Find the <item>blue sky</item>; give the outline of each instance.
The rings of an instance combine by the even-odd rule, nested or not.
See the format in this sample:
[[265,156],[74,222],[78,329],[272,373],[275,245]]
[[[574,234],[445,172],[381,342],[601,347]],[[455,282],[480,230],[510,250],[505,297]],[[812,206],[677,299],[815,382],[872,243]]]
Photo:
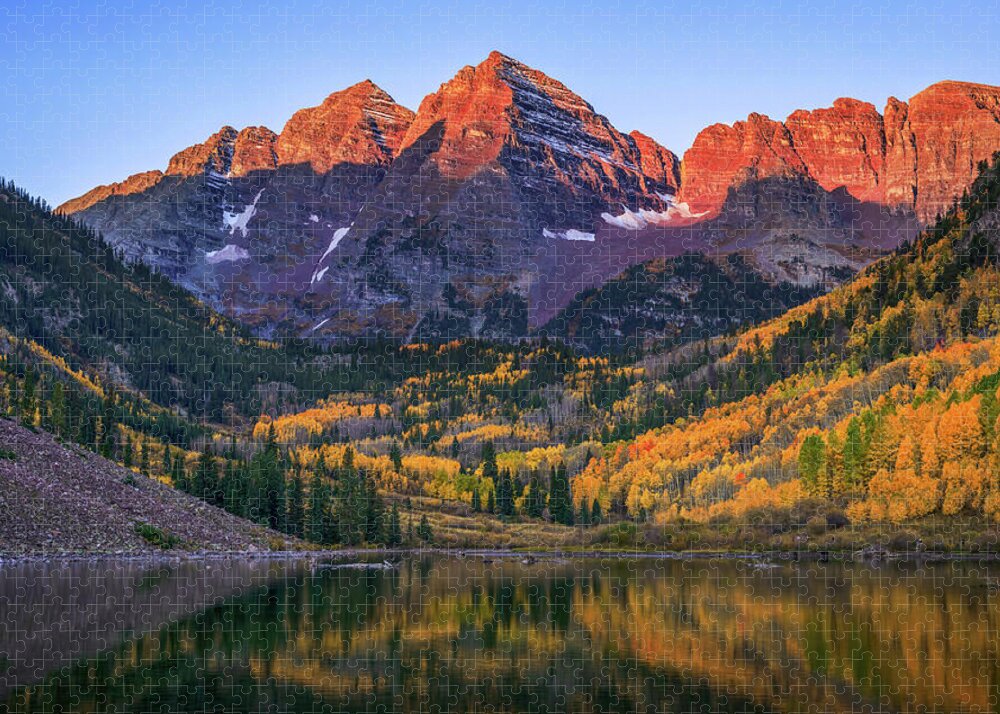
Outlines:
[[905,99],[936,80],[955,79],[1000,84],[1000,0],[973,2],[733,2],[699,3],[587,1],[395,2],[345,0],[341,2],[200,2],[177,0],[116,2],[0,0],[0,173],[55,204],[93,187],[145,169],[164,168],[171,154],[210,135],[223,125],[265,124],[278,132],[295,109],[317,104],[329,93],[369,77],[411,109],[464,65],[479,62],[496,48],[563,81],[625,132],[638,128],[680,154],[689,146],[699,129],[711,123],[736,121],[754,110],[781,119],[797,108],[828,106],[837,96],[854,96],[882,107],[890,94]]

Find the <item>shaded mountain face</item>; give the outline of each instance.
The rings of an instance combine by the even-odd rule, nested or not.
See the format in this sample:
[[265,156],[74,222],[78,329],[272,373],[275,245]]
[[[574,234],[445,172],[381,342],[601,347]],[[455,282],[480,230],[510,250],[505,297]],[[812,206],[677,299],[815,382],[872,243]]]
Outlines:
[[[698,253],[689,253],[673,258],[656,258],[631,267],[598,288],[581,292],[545,326],[544,333],[572,343],[587,351],[600,353],[634,347],[646,347],[679,344],[716,336],[748,323],[756,323],[775,316],[821,293],[826,282],[807,287],[769,281],[740,254],[709,256]],[[833,271],[827,276],[830,281],[839,281],[850,275],[848,270],[841,274]]]
[[891,98],[883,115],[868,103],[839,98],[832,108],[795,112],[783,123],[755,114],[733,126],[713,125],[701,133],[682,160],[642,132],[623,133],[563,84],[496,51],[480,64],[463,68],[411,113],[369,81],[330,95],[320,106],[298,111],[278,135],[263,127],[227,128],[172,158],[165,172],[147,172],[92,191],[59,207],[97,229],[131,260],[143,260],[263,335],[293,334],[327,339],[385,336],[413,340],[462,336],[518,337],[546,324],[581,291],[598,287],[631,266],[697,251],[739,256],[762,280],[811,289],[827,285],[914,236],[922,222],[952,202],[970,182],[979,162],[1000,146],[997,87],[947,82],[933,86],[906,103]]

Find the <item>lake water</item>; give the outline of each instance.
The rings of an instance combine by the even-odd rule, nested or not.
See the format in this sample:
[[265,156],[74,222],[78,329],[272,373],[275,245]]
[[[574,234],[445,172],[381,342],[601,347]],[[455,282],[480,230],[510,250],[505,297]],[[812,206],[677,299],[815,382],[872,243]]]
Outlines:
[[782,563],[770,568],[739,560],[591,559],[520,561],[413,555],[392,570],[316,567],[304,561],[192,561],[156,566],[134,562],[23,563],[0,566],[0,711],[23,712],[655,712],[992,712],[1000,706],[1000,598],[991,568],[976,562],[919,563],[891,561],[878,567],[849,563]]

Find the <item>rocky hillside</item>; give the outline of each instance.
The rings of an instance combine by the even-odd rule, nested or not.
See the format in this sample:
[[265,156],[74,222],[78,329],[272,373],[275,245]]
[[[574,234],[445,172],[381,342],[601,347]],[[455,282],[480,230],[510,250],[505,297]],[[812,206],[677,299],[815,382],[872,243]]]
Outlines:
[[682,159],[641,132],[623,133],[563,83],[496,51],[478,65],[464,67],[411,113],[368,80],[330,96],[319,106],[298,111],[278,134],[264,127],[228,128],[172,157],[167,168],[96,189],[59,207],[95,228],[130,259],[149,263],[215,307],[267,336],[291,334],[328,339],[386,336],[408,340],[462,336],[518,338],[542,327],[582,291],[599,287],[635,264],[694,251],[740,255],[762,280],[814,289],[833,274],[851,274],[916,235],[921,225],[953,202],[971,182],[978,163],[1000,147],[1000,88],[942,81],[904,103],[892,97],[881,115],[872,104],[842,97],[829,108],[795,112],[782,123],[756,113],[732,126],[715,124],[701,133]]
[[0,418],[0,513],[0,555],[71,553],[138,553],[168,550],[265,552],[275,547],[285,547],[287,537],[238,518],[150,478],[121,467],[79,447],[61,445],[49,434],[30,430]]

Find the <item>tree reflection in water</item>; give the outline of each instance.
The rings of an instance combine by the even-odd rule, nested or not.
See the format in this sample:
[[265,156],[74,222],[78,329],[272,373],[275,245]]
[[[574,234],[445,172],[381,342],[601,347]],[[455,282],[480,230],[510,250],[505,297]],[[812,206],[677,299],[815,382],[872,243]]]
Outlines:
[[[180,566],[145,572],[133,565],[120,600],[154,623],[150,604],[184,598],[193,609],[167,616],[168,623],[43,674],[35,682],[21,667],[8,670],[6,707],[13,712],[288,711],[292,712],[415,711],[621,712],[626,711],[992,711],[998,684],[998,613],[984,567],[974,563],[917,564],[894,561],[877,570],[854,564],[785,564],[768,570],[734,560],[543,560],[529,567],[509,559],[487,564],[477,560],[428,557],[405,561],[397,570],[311,569],[302,562],[273,563],[240,572],[240,565]],[[24,652],[10,634],[18,616],[39,622],[21,578],[0,570],[0,603],[7,604],[5,652]],[[107,577],[81,578],[66,564],[45,575],[50,602],[61,601],[59,588],[99,603],[112,590]],[[80,633],[72,621],[45,636],[51,655]]]

